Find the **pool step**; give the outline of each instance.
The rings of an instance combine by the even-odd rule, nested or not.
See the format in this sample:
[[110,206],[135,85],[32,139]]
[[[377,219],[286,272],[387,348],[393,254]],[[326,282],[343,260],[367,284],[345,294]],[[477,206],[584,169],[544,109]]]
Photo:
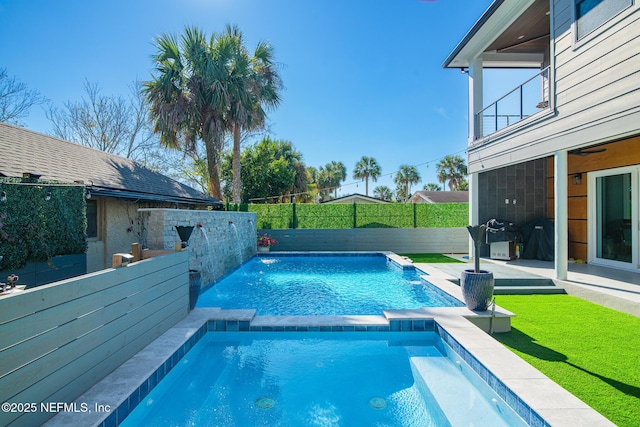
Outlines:
[[[531,277],[529,278],[494,278],[495,287],[494,288],[494,294],[498,295],[521,294],[565,294],[566,292],[564,288],[558,285],[551,279],[542,277],[538,278]],[[452,279],[451,281],[460,286],[460,279]]]
[[410,363],[415,377],[426,385],[429,393],[433,396],[449,421],[453,426],[462,425],[477,425],[506,426],[510,425],[499,414],[510,409],[501,401],[495,402],[488,398],[482,396],[481,392],[474,388],[470,387],[469,382],[458,365],[452,363],[450,359],[442,357],[410,357]]

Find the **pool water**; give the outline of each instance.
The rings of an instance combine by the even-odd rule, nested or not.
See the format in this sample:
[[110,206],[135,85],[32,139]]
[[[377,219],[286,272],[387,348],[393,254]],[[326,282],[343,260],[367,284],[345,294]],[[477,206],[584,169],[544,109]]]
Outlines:
[[225,309],[256,309],[256,315],[380,315],[384,309],[413,309],[423,307],[447,307],[464,306],[461,302],[421,278],[418,270],[412,267],[404,269],[380,254],[376,256],[261,256],[253,258],[202,294],[198,299],[197,307],[219,307]]
[[450,426],[463,425],[520,426],[526,424],[495,393],[461,362],[455,362],[448,358],[439,337],[434,332],[384,333],[261,332],[251,333],[216,332],[206,334],[140,403],[120,426],[365,426]]

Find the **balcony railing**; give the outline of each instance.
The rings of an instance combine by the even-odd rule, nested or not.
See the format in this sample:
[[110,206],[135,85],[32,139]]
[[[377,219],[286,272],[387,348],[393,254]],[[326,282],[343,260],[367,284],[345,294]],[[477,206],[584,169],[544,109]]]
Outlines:
[[516,123],[532,115],[541,110],[549,108],[550,91],[549,76],[549,67],[547,67],[525,82],[479,112],[475,116],[476,137],[481,138],[491,134]]

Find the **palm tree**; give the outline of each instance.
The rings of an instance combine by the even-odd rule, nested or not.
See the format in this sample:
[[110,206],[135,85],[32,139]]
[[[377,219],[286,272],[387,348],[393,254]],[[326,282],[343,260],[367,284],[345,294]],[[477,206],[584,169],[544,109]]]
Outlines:
[[435,183],[428,183],[423,186],[423,190],[428,191],[441,191],[441,189],[439,185]]
[[328,198],[332,188],[334,191],[334,197],[337,198],[337,190],[341,182],[345,180],[346,176],[346,166],[341,162],[331,161],[333,162],[326,164],[323,168],[322,166],[318,169],[316,179],[321,192],[324,198]]
[[227,73],[227,90],[229,98],[229,106],[226,112],[226,123],[233,136],[233,156],[232,160],[233,178],[233,203],[240,203],[241,197],[241,169],[240,154],[241,132],[256,130],[264,127],[266,116],[266,109],[275,108],[280,102],[279,90],[282,86],[281,79],[276,69],[273,57],[273,48],[267,43],[260,41],[251,57],[244,44],[243,35],[237,26],[227,25],[225,33],[221,36],[219,45],[221,57],[226,58],[224,51],[229,48],[232,52],[225,66]]
[[354,179],[365,179],[366,196],[368,196],[368,182],[370,176],[372,181],[376,182],[381,173],[381,167],[374,158],[363,156],[356,164],[353,174]]
[[144,83],[143,91],[149,104],[155,132],[159,134],[163,146],[191,153],[195,152],[197,139],[201,139],[205,145],[210,194],[214,197],[221,199],[219,172],[220,155],[223,147],[225,128],[224,114],[227,107],[229,98],[226,85],[226,71],[223,65],[228,61],[229,50],[220,49],[219,39],[213,36],[208,40],[202,32],[195,28],[187,27],[179,41],[176,36],[163,34],[154,40],[157,52],[154,56],[155,70],[153,80]]
[[420,175],[415,166],[401,165],[393,180],[397,186],[396,196],[399,201],[407,201],[410,196],[410,189],[412,184],[417,184],[421,179]]
[[385,186],[379,186],[375,188],[374,189],[373,193],[375,197],[376,197],[383,200],[390,201],[392,200],[393,196],[392,190],[389,187]]
[[463,159],[458,155],[446,155],[441,161],[436,164],[436,168],[439,181],[443,183],[448,182],[449,191],[457,191],[460,185],[464,180],[467,173],[467,168]]

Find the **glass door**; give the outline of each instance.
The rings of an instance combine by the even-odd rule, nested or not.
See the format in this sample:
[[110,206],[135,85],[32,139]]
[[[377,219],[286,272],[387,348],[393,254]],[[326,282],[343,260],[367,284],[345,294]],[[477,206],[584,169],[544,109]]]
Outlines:
[[589,243],[590,259],[592,263],[628,269],[638,269],[638,198],[639,191],[638,180],[638,167],[631,167],[589,173],[590,233]]

